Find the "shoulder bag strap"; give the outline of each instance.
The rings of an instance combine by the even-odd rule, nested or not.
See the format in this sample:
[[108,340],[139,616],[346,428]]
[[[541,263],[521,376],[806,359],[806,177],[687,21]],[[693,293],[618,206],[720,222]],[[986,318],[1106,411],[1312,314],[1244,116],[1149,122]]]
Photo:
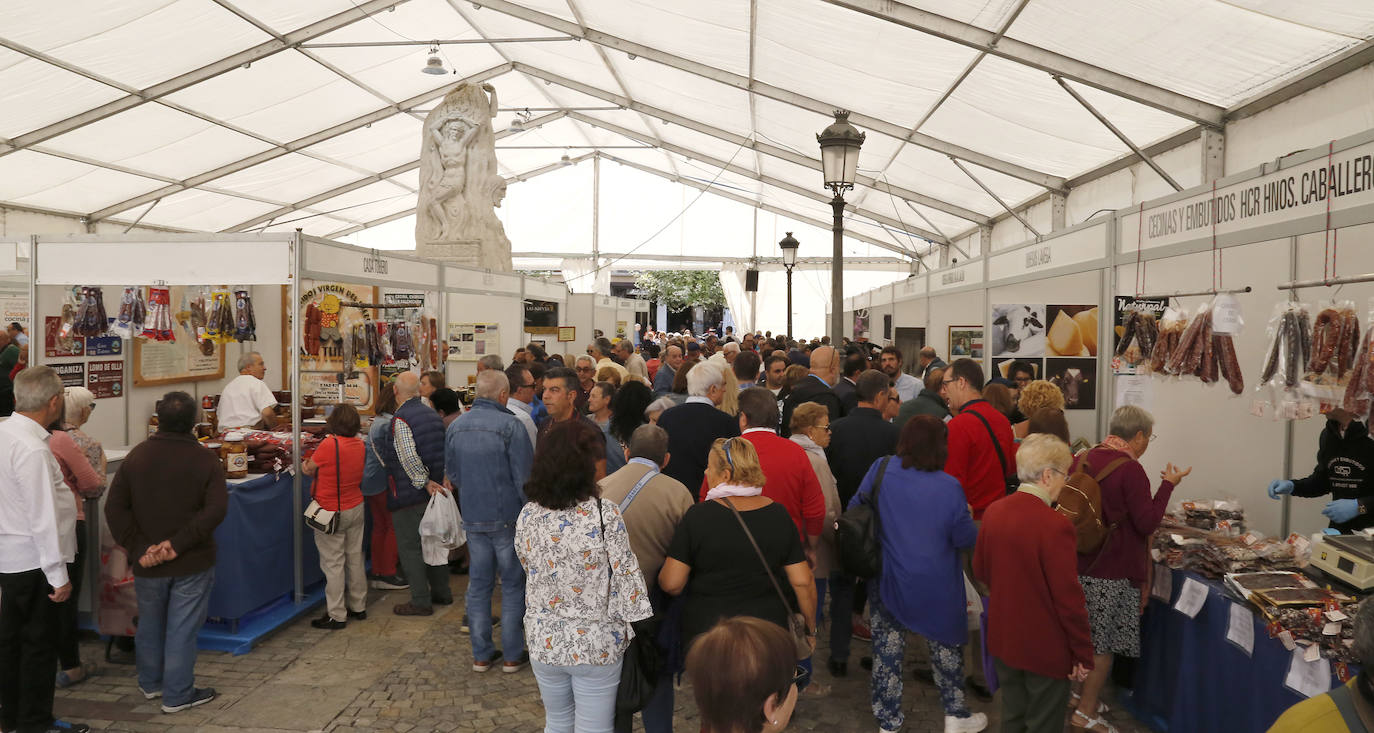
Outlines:
[[753,548],[785,609],[790,614],[796,612],[788,602],[764,555],[742,517],[728,497],[722,497],[722,500],[734,515]]
[[635,485],[623,500],[619,504],[619,511],[623,514],[646,484],[659,473],[658,468],[650,468],[640,480]]
[[878,500],[879,493],[887,468],[893,456],[884,456],[881,464],[872,489],[870,493],[870,498],[873,514],[875,532],[875,536],[880,542],[881,534],[881,523]]
[[1128,457],[1120,457],[1111,462],[1100,472],[1095,476],[1094,480],[1099,483],[1121,466],[1130,460]]
[[1002,467],[1002,474],[1005,479],[1009,474],[1007,468],[1007,462],[999,441],[986,418],[985,418],[975,410],[970,409],[969,412],[982,422],[987,430]]
[[605,529],[604,516],[601,504],[601,500],[598,496],[595,500],[597,505],[603,551],[606,556],[607,572],[607,587],[606,594],[605,615],[609,618],[609,608],[612,589],[612,582],[613,570],[607,542],[605,536]]
[[341,498],[341,448],[339,443],[340,439],[336,434],[334,437],[336,452],[336,463],[335,467],[336,477],[336,511],[343,512]]
[[1357,711],[1350,688],[1346,685],[1342,684],[1327,693],[1335,705],[1345,724],[1352,733],[1367,733],[1368,729],[1364,724]]

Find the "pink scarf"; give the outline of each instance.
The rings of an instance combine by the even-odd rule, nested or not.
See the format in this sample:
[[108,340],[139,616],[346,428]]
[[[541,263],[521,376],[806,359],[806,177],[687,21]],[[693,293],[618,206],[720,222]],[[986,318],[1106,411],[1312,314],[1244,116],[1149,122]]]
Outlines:
[[1137,457],[1127,441],[1119,437],[1113,435],[1109,435],[1099,444],[1103,447],[1125,453],[1134,459],[1138,458]]

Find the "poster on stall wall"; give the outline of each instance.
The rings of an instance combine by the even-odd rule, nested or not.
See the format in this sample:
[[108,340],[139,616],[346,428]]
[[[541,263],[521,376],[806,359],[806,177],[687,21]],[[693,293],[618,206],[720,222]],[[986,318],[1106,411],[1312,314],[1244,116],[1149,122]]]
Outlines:
[[559,306],[558,302],[532,299],[524,299],[523,304],[523,326],[526,333],[541,335],[554,335],[558,332],[559,320]]
[[500,354],[500,333],[499,324],[489,323],[449,323],[448,328],[448,361],[476,361],[489,354]]
[[[354,326],[362,326],[376,316],[376,310],[343,305],[347,303],[377,303],[378,291],[375,287],[348,283],[313,280],[303,280],[299,301],[294,304],[294,310],[302,325],[304,342],[290,346],[300,352],[302,393],[315,395],[317,404],[337,404],[340,400],[353,405],[365,414],[370,414],[376,397],[379,374],[378,365],[357,366],[358,355],[348,350],[355,363],[345,365],[345,339],[351,337]],[[283,342],[290,341],[290,329],[284,329]],[[282,375],[289,374],[289,363],[284,363]],[[290,351],[283,349],[284,361]]]
[[983,328],[979,326],[950,326],[948,330],[949,346],[951,360],[966,357],[971,358],[980,363],[984,356],[984,350]]
[[865,308],[859,309],[854,310],[853,338],[858,339],[868,334],[869,326],[869,310]]
[[1064,395],[1065,403],[1064,410],[1091,410],[1096,408],[1097,374],[1097,360],[1092,358],[1052,358],[1045,360],[1044,378],[1057,386]]
[[1014,359],[1002,357],[992,359],[993,376],[1013,380],[1012,367],[1016,365],[1024,365],[1029,367],[1032,373],[1031,380],[1044,379],[1044,359]]
[[64,388],[71,387],[85,387],[85,364],[80,362],[74,363],[57,363],[49,364],[61,379]]
[[88,365],[87,387],[97,399],[110,398],[117,398],[123,396],[124,361],[91,361]]
[[25,330],[31,334],[30,323],[30,311],[28,298],[21,296],[0,297],[0,323],[6,326],[13,322],[19,323]]
[[1133,351],[1124,356],[1116,356],[1116,349],[1124,336],[1126,322],[1131,312],[1140,309],[1147,310],[1155,316],[1157,327],[1162,321],[1164,312],[1169,306],[1169,298],[1143,299],[1128,296],[1115,296],[1113,306],[1113,335],[1111,367],[1114,374],[1129,375],[1140,373],[1144,360],[1139,358],[1139,354]]
[[992,332],[990,348],[993,357],[1029,358],[1043,356],[1046,348],[1046,306],[1042,304],[994,304],[992,308]]
[[1046,326],[1045,357],[1095,358],[1098,354],[1099,314],[1099,307],[1095,305],[1046,305]]
[[387,292],[383,294],[383,303],[410,306],[414,308],[388,309],[381,312],[379,317],[388,323],[388,329],[394,328],[396,323],[406,322],[410,345],[410,359],[394,359],[389,363],[385,363],[379,366],[380,377],[383,383],[393,379],[401,373],[408,371],[418,371],[421,360],[420,342],[419,335],[413,332],[416,313],[423,314],[426,302],[426,294],[421,292]]

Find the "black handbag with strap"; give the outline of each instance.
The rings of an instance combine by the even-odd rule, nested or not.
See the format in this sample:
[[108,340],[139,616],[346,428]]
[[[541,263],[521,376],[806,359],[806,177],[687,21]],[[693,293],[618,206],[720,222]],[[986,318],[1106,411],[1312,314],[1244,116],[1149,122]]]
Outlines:
[[881,565],[881,547],[880,543],[881,525],[878,510],[878,498],[885,473],[893,456],[885,456],[882,461],[872,489],[868,495],[861,497],[860,503],[845,511],[835,522],[835,545],[839,564],[846,574],[860,578],[872,578],[878,575]]
[[989,422],[975,410],[968,411],[983,423],[989,435],[999,460],[1005,485],[1006,494],[1009,495],[1016,492],[1020,486],[1020,481],[1014,471],[1008,473],[1009,464],[998,440]]
[[[634,634],[623,654],[621,674],[617,689],[616,708],[617,713],[631,714],[643,710],[651,699],[664,665],[661,653],[656,644],[656,638],[658,633],[659,617],[655,616],[631,623]],[[605,537],[604,516],[599,498],[597,503],[603,549],[607,557],[608,578],[607,585],[607,617],[612,589],[612,563]],[[629,499],[633,500],[633,492]]]

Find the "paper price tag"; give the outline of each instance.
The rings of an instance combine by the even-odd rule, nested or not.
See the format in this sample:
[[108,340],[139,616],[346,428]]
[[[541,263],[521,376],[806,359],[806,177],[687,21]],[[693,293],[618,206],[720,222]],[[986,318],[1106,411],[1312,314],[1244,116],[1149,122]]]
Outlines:
[[1305,697],[1310,697],[1327,692],[1330,688],[1330,667],[1326,660],[1320,657],[1319,651],[1316,659],[1307,659],[1307,652],[1294,650],[1284,684]]
[[1212,313],[1213,320],[1212,324],[1213,332],[1217,334],[1237,334],[1243,326],[1243,320],[1239,301],[1232,294],[1220,294],[1214,299]]
[[1174,609],[1186,615],[1191,618],[1195,618],[1206,602],[1208,595],[1208,590],[1206,586],[1192,578],[1187,578],[1180,591],[1178,600],[1175,602]]
[[1156,565],[1154,572],[1151,594],[1153,597],[1162,601],[1168,603],[1172,594],[1172,585],[1171,570],[1165,566]]
[[1249,656],[1253,653],[1254,636],[1253,615],[1247,606],[1231,602],[1229,612],[1229,620],[1226,639],[1237,646]]
[[1322,633],[1325,636],[1338,636],[1341,632],[1341,625],[1336,622],[1332,622],[1325,624]]
[[1293,651],[1296,647],[1291,631],[1285,630],[1280,632],[1277,637],[1287,650]]
[[1150,552],[1152,559],[1156,562],[1160,561],[1163,557],[1163,553],[1159,549],[1155,548],[1151,548]]
[[1340,610],[1328,610],[1325,615],[1330,621],[1337,622],[1345,620],[1349,617]]
[[1175,533],[1171,533],[1170,537],[1175,544],[1180,545],[1184,544],[1184,539],[1182,535]]
[[1303,655],[1304,662],[1315,662],[1321,659],[1320,647],[1314,644],[1307,647]]

